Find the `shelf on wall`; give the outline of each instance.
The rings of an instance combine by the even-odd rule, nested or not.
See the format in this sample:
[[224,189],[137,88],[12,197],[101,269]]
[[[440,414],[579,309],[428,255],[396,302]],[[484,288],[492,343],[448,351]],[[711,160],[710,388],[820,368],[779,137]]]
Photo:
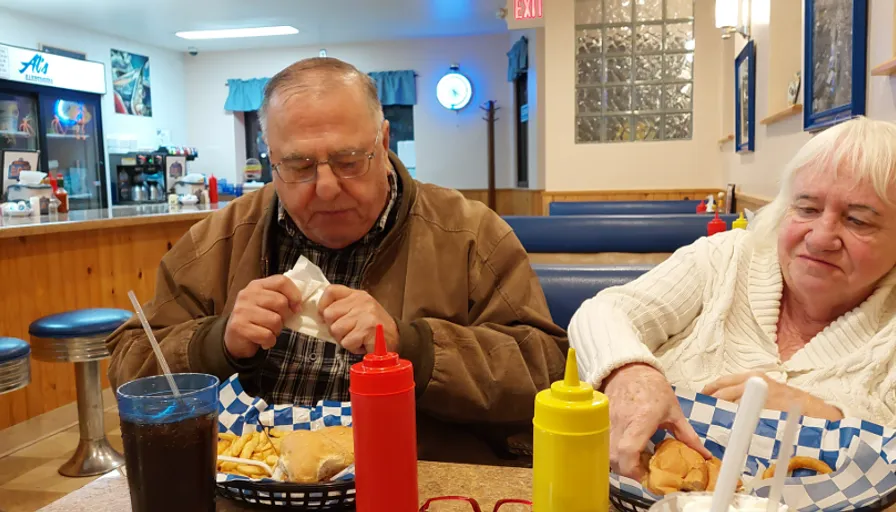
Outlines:
[[65,139],[86,140],[90,137],[88,135],[62,134],[52,133],[47,133],[46,136],[49,139]]
[[735,136],[734,134],[730,134],[726,136],[720,139],[719,139],[718,143],[721,145],[734,140]]
[[796,115],[803,111],[803,104],[794,104],[761,120],[759,124],[766,125],[770,125]]
[[23,137],[28,138],[33,138],[34,134],[26,132],[16,131],[10,131],[0,130],[0,135],[9,136]]
[[894,58],[879,65],[875,67],[871,70],[871,76],[891,76],[896,74],[896,56]]

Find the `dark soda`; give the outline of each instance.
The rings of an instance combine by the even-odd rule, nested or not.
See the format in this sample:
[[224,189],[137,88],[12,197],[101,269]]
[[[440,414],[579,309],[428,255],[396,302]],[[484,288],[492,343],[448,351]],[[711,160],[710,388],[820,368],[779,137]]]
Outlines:
[[217,455],[217,412],[168,423],[135,423],[121,420],[121,431],[125,454],[128,482],[130,489],[132,508],[134,512],[174,512],[179,511],[214,512],[216,463]]

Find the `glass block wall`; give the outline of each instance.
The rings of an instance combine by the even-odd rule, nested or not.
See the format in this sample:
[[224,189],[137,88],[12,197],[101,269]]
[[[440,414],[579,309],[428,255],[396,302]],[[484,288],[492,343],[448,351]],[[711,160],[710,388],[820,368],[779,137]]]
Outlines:
[[575,0],[576,64],[576,143],[591,143],[689,139],[692,135],[693,115],[694,0]]

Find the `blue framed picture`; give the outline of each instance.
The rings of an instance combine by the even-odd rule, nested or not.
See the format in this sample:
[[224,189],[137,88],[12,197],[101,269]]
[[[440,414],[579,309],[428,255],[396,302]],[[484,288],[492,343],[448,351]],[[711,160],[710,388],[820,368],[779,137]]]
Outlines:
[[736,123],[735,138],[735,152],[753,152],[755,148],[755,101],[756,79],[756,53],[754,41],[750,39],[735,60],[735,119]]
[[805,0],[804,55],[804,130],[816,131],[865,113],[866,105],[867,39],[868,0]]

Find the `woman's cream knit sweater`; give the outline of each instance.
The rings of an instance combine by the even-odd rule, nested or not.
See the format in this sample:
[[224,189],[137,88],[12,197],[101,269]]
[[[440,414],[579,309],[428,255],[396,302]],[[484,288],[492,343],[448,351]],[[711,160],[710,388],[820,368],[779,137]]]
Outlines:
[[569,327],[570,341],[577,351],[580,371],[597,388],[613,369],[632,362],[644,362],[662,370],[673,385],[699,391],[717,377],[751,371],[763,371],[772,378],[812,394],[841,409],[846,417],[858,417],[886,426],[896,427],[896,292],[896,271],[890,272],[862,304],[833,322],[784,363],[779,359],[776,336],[783,281],[775,248],[757,245],[753,232],[735,230],[700,240],[680,250],[635,282],[605,290],[584,303],[574,316]]

